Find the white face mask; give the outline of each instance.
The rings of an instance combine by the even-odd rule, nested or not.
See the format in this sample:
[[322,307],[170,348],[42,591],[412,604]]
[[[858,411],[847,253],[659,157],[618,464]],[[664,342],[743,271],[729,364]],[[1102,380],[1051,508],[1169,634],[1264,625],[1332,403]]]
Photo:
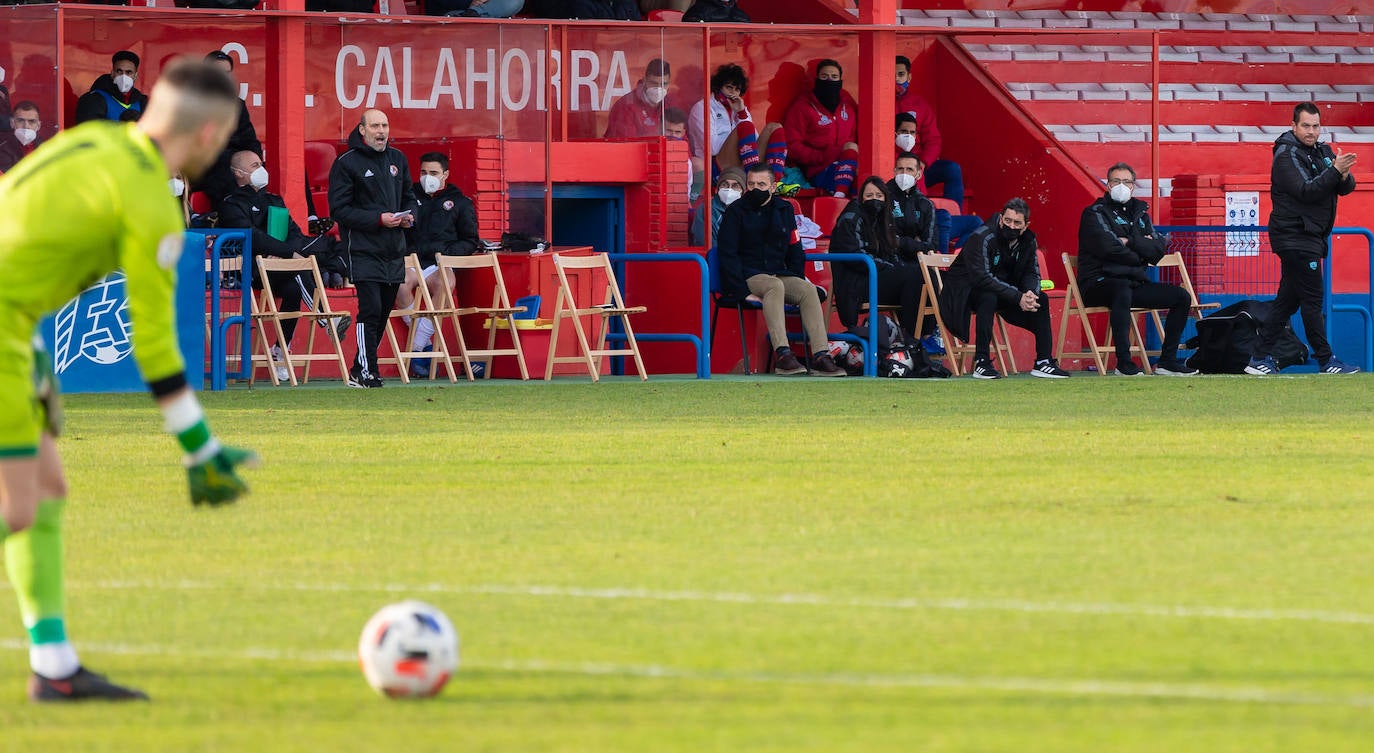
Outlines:
[[438,176],[428,175],[427,174],[420,177],[420,183],[423,191],[429,195],[433,195],[443,186]]
[[269,174],[265,167],[259,166],[249,175],[250,183],[255,189],[261,190],[268,184]]
[[37,131],[27,128],[18,128],[13,131],[16,138],[22,146],[27,146],[35,140],[37,135]]
[[718,188],[718,196],[723,203],[728,206],[743,196],[741,190],[727,187]]
[[169,188],[173,196],[179,198],[185,193],[185,182],[178,178],[173,178],[169,180]]
[[652,105],[659,105],[666,97],[667,93],[667,89],[663,87],[646,87],[644,91],[645,97],[648,103]]
[[1125,204],[1132,198],[1132,188],[1124,184],[1116,184],[1110,188],[1109,195],[1112,200],[1118,203]]
[[894,181],[898,188],[903,192],[908,191],[916,185],[916,178],[912,175],[904,173],[895,175]]
[[133,88],[134,79],[126,74],[121,74],[113,77],[113,82],[119,91],[126,94]]
[[903,133],[896,136],[895,142],[897,147],[904,151],[910,151],[916,145],[916,139],[914,134],[907,133]]

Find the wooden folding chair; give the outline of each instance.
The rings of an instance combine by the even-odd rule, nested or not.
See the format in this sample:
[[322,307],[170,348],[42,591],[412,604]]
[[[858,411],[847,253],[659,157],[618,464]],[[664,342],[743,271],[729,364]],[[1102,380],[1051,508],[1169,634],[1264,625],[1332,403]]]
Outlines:
[[[444,276],[443,300],[439,304],[453,324],[459,355],[469,382],[474,380],[472,364],[474,359],[485,364],[484,378],[490,378],[492,371],[492,360],[499,356],[515,356],[522,380],[529,380],[526,362],[513,315],[526,312],[525,306],[513,306],[510,301],[496,254],[487,253],[470,256],[454,256],[436,255],[436,262]],[[490,306],[460,306],[456,292],[458,270],[475,270],[490,269],[494,280]],[[486,317],[489,330],[487,347],[483,349],[469,349],[462,331],[461,316],[478,315]],[[497,348],[495,344],[499,321],[505,321],[511,340],[511,348]]]
[[[1204,317],[1207,312],[1221,307],[1221,303],[1200,303],[1186,268],[1182,254],[1178,252],[1172,252],[1164,256],[1155,266],[1160,270],[1161,282],[1178,285],[1187,291],[1190,297],[1190,316],[1200,319]],[[1148,310],[1161,340],[1165,337],[1164,323],[1159,309]],[[1178,278],[1177,283],[1164,279],[1164,270],[1173,270]],[[1159,351],[1148,351],[1152,355],[1159,355]]]
[[[628,315],[647,312],[644,306],[628,307],[624,304],[609,257],[604,252],[587,256],[575,256],[553,255],[553,262],[558,275],[560,285],[556,302],[545,376],[546,381],[552,378],[554,366],[558,363],[584,363],[594,383],[599,380],[601,357],[632,355],[642,381],[648,379]],[[605,292],[601,303],[578,307],[567,273],[569,269],[577,270],[602,271],[605,275]],[[580,356],[556,357],[561,321],[566,318],[571,318],[581,352]],[[625,348],[605,348],[610,320],[618,317],[623,325],[626,342]],[[598,322],[595,348],[592,348],[582,324],[582,316],[596,316]]]
[[[924,283],[918,309],[918,320],[923,320],[925,316],[934,316],[950,362],[950,371],[957,377],[970,370],[964,368],[964,360],[972,356],[976,351],[975,344],[959,340],[952,335],[941,314],[937,295],[943,284],[942,275],[956,259],[957,254],[928,252],[918,255]],[[1012,375],[1017,373],[1014,356],[1009,345],[1009,334],[1004,320],[998,315],[994,323],[992,350],[1001,365],[1004,374]]]
[[[1089,307],[1084,304],[1077,278],[1077,258],[1063,251],[1062,255],[1067,281],[1067,290],[1058,335],[1057,360],[1093,358],[1099,374],[1106,375],[1107,358],[1116,352],[1109,326],[1105,339],[1100,345],[1087,316],[1098,314],[1110,314],[1110,308],[1101,306]],[[1133,309],[1131,320],[1131,351],[1140,358],[1142,371],[1147,374],[1152,373],[1136,317],[1148,309]],[[1070,319],[1077,316],[1088,348],[1078,352],[1065,352],[1065,343]]]
[[[441,329],[442,321],[449,311],[436,308],[428,290],[422,267],[416,254],[409,254],[403,259],[407,273],[413,273],[419,281],[415,293],[409,306],[392,310],[388,316],[384,332],[392,350],[392,357],[378,357],[379,364],[397,364],[403,384],[409,382],[410,362],[414,359],[431,359],[432,367],[429,372],[429,379],[433,381],[440,367],[446,368],[450,383],[456,383],[455,367]],[[415,350],[416,322],[425,319],[430,320],[434,327],[431,352]],[[404,349],[395,333],[394,321],[409,316],[410,320]],[[435,274],[440,274],[443,270],[436,270]]]
[[[255,352],[259,346],[262,352],[252,354],[253,367],[250,371],[250,385],[258,368],[266,367],[274,385],[280,384],[275,371],[267,329],[269,325],[275,330],[276,340],[282,347],[282,364],[287,368],[292,386],[309,381],[310,366],[313,362],[335,360],[339,367],[341,376],[346,379],[349,369],[344,357],[338,333],[331,321],[342,314],[332,310],[315,256],[296,259],[287,259],[268,257],[257,257],[260,275],[261,291],[253,307],[251,314],[257,333]],[[308,273],[313,277],[315,289],[310,310],[280,311],[269,277],[270,272]],[[292,318],[307,323],[306,351],[302,354],[292,354],[281,323]],[[322,321],[326,323],[323,327],[333,348],[333,353],[314,353],[314,346],[317,324]],[[305,363],[302,378],[298,383],[294,366],[299,362]]]

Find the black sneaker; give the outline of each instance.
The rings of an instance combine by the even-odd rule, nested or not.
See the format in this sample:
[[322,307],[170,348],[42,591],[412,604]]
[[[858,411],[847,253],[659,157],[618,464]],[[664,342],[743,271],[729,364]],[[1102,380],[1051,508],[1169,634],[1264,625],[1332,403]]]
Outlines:
[[1164,376],[1194,376],[1200,373],[1198,370],[1189,366],[1186,362],[1176,359],[1160,360],[1156,365],[1154,373]]
[[1056,361],[1052,359],[1039,362],[1033,368],[1030,373],[1033,377],[1058,379],[1069,378],[1070,374],[1066,371],[1060,368]]
[[339,316],[328,319],[319,320],[318,324],[322,329],[332,325],[336,335],[342,341],[346,339],[346,335],[348,330],[351,325],[351,314],[345,312]]
[[66,679],[51,679],[35,673],[31,675],[28,686],[28,696],[32,702],[64,702],[88,700],[108,700],[112,701],[149,700],[146,694],[136,689],[124,687],[110,682],[102,675],[91,672],[83,667],[78,669],[76,673]]
[[975,367],[971,375],[973,378],[978,379],[992,380],[1001,378],[1001,374],[996,369],[991,360],[986,358],[982,358],[975,361]]
[[1132,377],[1142,375],[1142,371],[1140,367],[1134,363],[1133,359],[1118,359],[1114,372],[1118,376]]
[[360,388],[379,388],[383,386],[382,380],[378,377],[362,369],[359,365],[355,364],[350,370],[347,383],[349,387]]

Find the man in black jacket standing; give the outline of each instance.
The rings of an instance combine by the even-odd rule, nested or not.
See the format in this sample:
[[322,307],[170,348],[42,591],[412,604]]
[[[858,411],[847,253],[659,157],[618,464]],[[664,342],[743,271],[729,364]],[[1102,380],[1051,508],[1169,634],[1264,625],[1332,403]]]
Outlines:
[[1183,287],[1148,281],[1148,266],[1155,264],[1166,254],[1167,240],[1155,231],[1148,217],[1148,203],[1132,197],[1136,182],[1135,171],[1125,162],[1112,165],[1107,174],[1107,193],[1083,211],[1079,222],[1078,281],[1086,305],[1110,307],[1110,326],[1116,350],[1116,375],[1135,376],[1144,373],[1131,357],[1131,308],[1168,309],[1160,358],[1155,373],[1167,376],[1193,376],[1198,372],[1177,359],[1177,350],[1191,307],[1191,296]]
[[753,294],[760,302],[775,353],[774,372],[782,376],[807,372],[789,348],[785,323],[785,304],[797,304],[813,355],[813,368],[820,376],[845,376],[846,372],[838,367],[827,353],[828,335],[817,289],[804,275],[805,256],[796,227],[794,210],[790,203],[774,197],[773,169],[766,163],[756,163],[747,169],[744,196],[727,207],[721,221],[717,246],[723,292],[742,302]]
[[[252,288],[259,291],[262,286],[256,263],[256,257],[301,258],[313,254],[316,246],[323,246],[329,242],[327,238],[306,236],[289,214],[284,201],[280,196],[265,190],[270,175],[255,152],[245,150],[235,154],[231,160],[231,172],[237,183],[236,189],[221,201],[218,228],[246,228],[251,230],[253,261],[251,270]],[[269,275],[272,291],[281,298],[281,311],[297,311],[303,302],[312,309],[315,289],[313,276],[299,273],[274,272]],[[286,368],[281,351],[284,346],[289,351],[298,320],[293,318],[282,321],[282,331],[286,342],[274,345],[270,354],[278,381],[289,380],[290,376]],[[352,317],[345,313],[330,320],[339,338],[344,338]],[[271,218],[277,212],[285,216],[285,231],[279,239],[273,233]],[[320,327],[328,325],[322,320]]]
[[999,314],[1007,323],[1035,333],[1036,361],[1030,375],[1045,378],[1065,378],[1069,376],[1053,359],[1053,336],[1048,299],[1041,289],[1036,236],[1028,229],[1029,209],[1024,200],[1014,197],[1005,204],[1002,212],[970,235],[961,252],[943,276],[943,287],[939,294],[940,315],[953,336],[967,343],[970,314],[976,313],[975,366],[972,376],[979,379],[996,379],[1001,377],[990,358],[994,316]]
[[1281,259],[1281,277],[1269,317],[1262,325],[1258,344],[1245,373],[1267,376],[1279,372],[1271,351],[1280,333],[1295,311],[1301,310],[1304,329],[1322,374],[1353,374],[1359,371],[1334,357],[1325,335],[1326,324],[1323,311],[1324,285],[1321,263],[1328,253],[1327,242],[1334,226],[1338,196],[1349,195],[1356,187],[1351,170],[1358,157],[1353,153],[1336,153],[1326,144],[1320,142],[1320,111],[1314,103],[1304,102],[1294,108],[1292,130],[1279,136],[1274,145],[1271,172],[1271,213],[1268,226],[1272,249]]
[[[422,154],[419,169],[419,181],[413,187],[418,203],[415,225],[407,231],[408,247],[417,255],[431,299],[439,300],[446,285],[452,285],[452,271],[438,271],[436,255],[465,256],[476,254],[481,248],[475,205],[459,188],[449,183],[449,158],[439,151]],[[421,318],[415,325],[417,329],[413,348],[418,351],[430,351],[435,326],[430,318]],[[397,295],[396,304],[399,308],[408,308],[414,300],[416,289],[421,282],[409,270]],[[422,378],[429,377],[429,359],[417,359],[411,361],[412,375]]]
[[377,349],[400,284],[404,281],[405,229],[413,226],[417,205],[406,160],[401,152],[389,146],[389,121],[385,113],[370,108],[363,113],[358,127],[349,137],[350,150],[339,156],[331,167],[328,196],[331,212],[340,229],[358,299],[357,356],[347,379],[350,386],[372,388],[384,386],[377,374]]

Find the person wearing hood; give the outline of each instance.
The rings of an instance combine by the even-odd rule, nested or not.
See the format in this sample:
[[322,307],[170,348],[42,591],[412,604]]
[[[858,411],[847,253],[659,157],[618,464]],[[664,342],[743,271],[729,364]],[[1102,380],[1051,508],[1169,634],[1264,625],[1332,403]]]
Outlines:
[[813,186],[842,198],[847,197],[854,183],[859,157],[857,137],[859,127],[857,102],[843,89],[842,68],[836,60],[825,59],[818,62],[813,89],[796,99],[787,109],[783,121],[788,147],[788,161],[800,168]]
[[[718,234],[721,220],[727,208],[742,197],[744,193],[745,173],[741,167],[730,167],[723,170],[716,185],[716,193],[710,198],[711,238],[715,242]],[[699,246],[705,243],[704,223],[705,212],[698,208],[694,215],[689,231],[689,240],[692,245]]]
[[1183,287],[1149,281],[1148,267],[1158,263],[1167,252],[1167,239],[1152,228],[1147,202],[1131,197],[1136,184],[1136,173],[1130,165],[1120,162],[1109,168],[1106,182],[1107,192],[1084,210],[1081,216],[1078,237],[1078,281],[1085,305],[1110,308],[1110,327],[1116,350],[1116,375],[1138,376],[1143,372],[1131,357],[1132,309],[1167,309],[1161,355],[1155,373],[1166,376],[1191,376],[1198,373],[1177,358],[1177,349],[1191,309],[1191,296]]
[[1036,361],[1030,375],[1043,378],[1066,378],[1070,375],[1061,369],[1053,358],[1053,332],[1050,318],[1048,297],[1042,291],[1035,233],[1029,229],[1029,207],[1022,198],[1014,198],[1007,201],[1001,212],[972,234],[942,278],[943,286],[938,294],[941,316],[951,335],[962,341],[968,341],[970,315],[976,313],[975,352],[973,377],[979,379],[997,379],[1001,377],[989,356],[995,316],[1001,316],[1006,323],[1033,332],[1035,339]]
[[647,64],[643,77],[634,89],[620,98],[611,108],[604,138],[635,138],[663,136],[664,101],[667,95],[670,82],[670,63],[656,57]]
[[400,151],[390,146],[389,120],[386,113],[370,108],[362,114],[359,125],[349,136],[349,149],[336,159],[330,171],[328,196],[331,212],[340,230],[358,300],[357,337],[358,351],[348,379],[349,386],[371,388],[384,386],[377,372],[377,349],[400,285],[404,280],[404,257],[407,252],[406,229],[414,226],[414,214],[418,207],[406,159]]
[[685,22],[730,23],[750,23],[751,19],[744,11],[739,8],[736,0],[696,0],[685,12],[681,20]]
[[147,96],[133,86],[139,73],[140,58],[134,52],[122,50],[112,55],[112,71],[97,78],[88,92],[78,99],[75,111],[75,124],[92,120],[132,121],[139,119],[147,104]]
[[1337,200],[1355,190],[1355,179],[1351,171],[1358,155],[1333,151],[1330,146],[1319,141],[1321,128],[1320,111],[1311,101],[1294,107],[1292,128],[1275,140],[1271,170],[1271,212],[1268,224],[1271,247],[1282,263],[1280,281],[1268,318],[1261,324],[1260,339],[1245,372],[1257,375],[1276,374],[1279,369],[1271,350],[1294,313],[1301,310],[1304,329],[1321,374],[1354,374],[1360,370],[1335,358],[1325,335],[1326,325],[1323,309],[1325,288],[1321,266],[1328,253],[1328,242],[1335,223]]
[[[418,202],[415,224],[407,232],[408,248],[417,255],[431,300],[441,300],[444,287],[453,285],[453,272],[445,269],[440,275],[436,255],[469,256],[478,253],[482,246],[474,203],[456,186],[449,182],[449,157],[441,152],[428,152],[421,156],[419,166],[419,181],[412,187]],[[431,351],[434,326],[432,318],[419,318],[413,348],[417,351]],[[403,309],[410,307],[421,280],[408,270],[397,296],[396,306]],[[412,376],[429,378],[429,359],[416,358],[410,364]]]
[[[211,205],[211,211],[217,211],[222,200],[240,184],[231,169],[231,160],[239,151],[250,151],[262,157],[264,153],[262,145],[257,136],[246,102],[240,99],[239,110],[235,128],[226,147],[215,164],[203,177],[192,186],[190,190],[203,192]],[[232,76],[234,65],[233,58],[221,50],[215,50],[206,55],[205,60]]]
[[[838,218],[830,237],[829,253],[862,253],[872,257],[877,269],[878,301],[879,305],[899,305],[898,322],[909,343],[915,344],[920,295],[923,281],[917,255],[920,250],[930,250],[901,237],[897,230],[897,188],[872,175],[861,185],[858,198],[851,201]],[[842,263],[833,266],[835,302],[841,324],[848,330],[855,332],[862,307],[867,303],[867,271],[860,264]]]
[[[328,243],[327,238],[306,236],[290,216],[283,198],[267,190],[269,175],[259,156],[254,151],[242,150],[231,157],[231,172],[236,182],[236,188],[220,202],[218,228],[247,228],[251,230],[251,246],[254,259],[251,272],[252,288],[261,291],[262,285],[255,259],[262,256],[286,259],[298,259],[312,254],[319,243]],[[299,310],[302,303],[312,310],[315,287],[313,275],[287,272],[271,272],[269,278],[272,290],[281,298],[280,310],[287,312]],[[282,348],[289,349],[299,319],[290,318],[282,320],[282,332],[286,342],[274,345],[270,353],[278,381],[289,381],[290,375],[283,361]],[[352,316],[346,313],[331,320],[339,339],[345,338]],[[284,231],[274,231],[272,217],[278,214],[286,216]],[[321,321],[318,326],[328,326],[327,322]]]
[[821,376],[845,376],[846,372],[837,366],[826,351],[829,338],[817,288],[805,276],[805,256],[797,230],[794,209],[787,200],[775,198],[772,170],[765,164],[751,165],[745,173],[747,190],[741,200],[731,203],[722,215],[717,242],[721,292],[740,301],[753,297],[759,301],[774,350],[774,372],[779,375],[801,374],[808,371],[789,348],[785,318],[785,304],[797,304],[806,336],[814,353],[812,361],[814,372]]
[[42,141],[37,137],[42,125],[38,106],[32,101],[24,100],[15,104],[10,120],[12,130],[0,136],[0,173],[8,171],[22,158],[34,150]]

